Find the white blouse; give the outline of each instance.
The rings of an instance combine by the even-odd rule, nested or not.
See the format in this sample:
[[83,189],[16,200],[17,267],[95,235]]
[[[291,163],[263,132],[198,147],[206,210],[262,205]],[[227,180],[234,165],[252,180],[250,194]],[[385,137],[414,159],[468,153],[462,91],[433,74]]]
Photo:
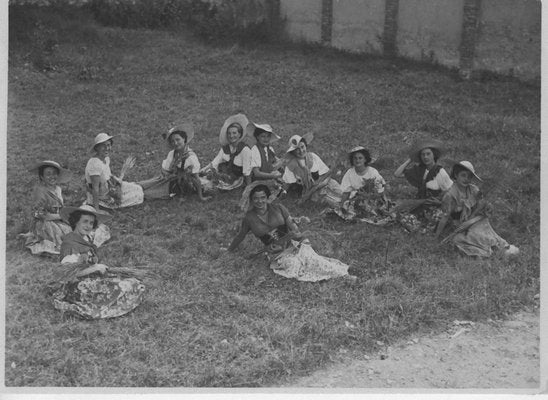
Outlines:
[[[234,157],[234,165],[242,167],[244,176],[250,176],[252,168],[251,165],[251,149],[246,146],[242,150],[239,154]],[[210,165],[215,169],[217,169],[220,163],[230,161],[230,155],[225,153],[221,148],[219,152]],[[260,154],[259,156],[259,163],[260,161]]]
[[[310,168],[310,172],[313,173],[317,172],[320,176],[328,172],[329,172],[329,168],[321,159],[317,154],[311,152],[309,153],[312,157],[312,167]],[[282,177],[283,181],[290,184],[295,183],[300,179],[286,166]],[[298,159],[298,161],[303,167],[305,163],[305,159]]]
[[[200,169],[200,164],[196,154],[193,152],[186,158],[183,169],[192,168],[191,171],[192,174],[198,174]],[[174,158],[174,154],[175,150],[171,150],[168,154],[166,158],[162,163],[162,169],[169,172],[174,172],[170,169]],[[177,168],[181,167],[180,162]],[[187,150],[191,151],[190,149]]]
[[372,167],[368,166],[364,174],[360,175],[356,172],[354,167],[350,168],[345,174],[342,180],[341,185],[341,189],[343,193],[348,192],[356,191],[365,185],[365,180],[374,179],[375,181],[375,188],[378,193],[383,193],[386,183],[384,179],[376,169]]

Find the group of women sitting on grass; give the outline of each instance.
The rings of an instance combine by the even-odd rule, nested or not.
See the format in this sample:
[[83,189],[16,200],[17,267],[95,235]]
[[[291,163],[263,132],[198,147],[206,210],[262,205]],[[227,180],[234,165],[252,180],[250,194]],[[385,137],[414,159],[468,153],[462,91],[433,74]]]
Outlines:
[[250,231],[262,242],[274,273],[308,282],[338,277],[355,278],[348,275],[348,266],[340,261],[318,255],[299,228],[299,222],[280,201],[280,194],[297,194],[301,202],[312,201],[324,204],[330,212],[346,220],[364,221],[376,225],[398,222],[408,231],[433,232],[437,238],[450,224],[456,228],[445,240],[451,240],[460,251],[471,256],[490,257],[497,248],[507,254],[517,254],[518,248],[510,245],[495,232],[488,221],[491,209],[475,182],[482,182],[472,164],[466,160],[456,163],[448,174],[438,162],[442,151],[442,143],[432,140],[417,141],[411,148],[408,159],[395,170],[394,177],[403,177],[418,190],[415,198],[395,202],[386,195],[386,181],[372,165],[370,151],[359,145],[348,152],[349,167],[339,184],[334,170],[329,168],[316,153],[309,151],[313,134],[294,135],[289,139],[288,148],[283,157],[277,157],[272,144],[279,139],[270,125],[251,122],[241,113],[226,119],[219,134],[220,150],[213,160],[202,169],[197,156],[188,145],[196,135],[191,124],[171,128],[165,137],[171,148],[155,177],[135,183],[123,181],[125,174],[136,160],[130,157],[126,160],[118,177],[110,170],[110,154],[114,137],[102,132],[96,136],[92,148],[93,154],[85,167],[86,199],[80,207],[65,207],[59,184],[69,181],[71,173],[56,162],[48,160],[40,162],[32,170],[40,178],[32,196],[32,222],[30,231],[23,235],[32,254],[60,254],[61,263],[73,267],[54,295],[54,307],[88,318],[103,318],[121,315],[132,310],[140,303],[145,289],[141,281],[133,277],[122,277],[98,261],[97,248],[110,238],[110,230],[104,223],[112,217],[105,211],[139,204],[148,199],[167,199],[195,192],[200,200],[205,201],[210,193],[235,189],[245,186],[240,204],[244,214],[240,229],[227,250],[234,251]]

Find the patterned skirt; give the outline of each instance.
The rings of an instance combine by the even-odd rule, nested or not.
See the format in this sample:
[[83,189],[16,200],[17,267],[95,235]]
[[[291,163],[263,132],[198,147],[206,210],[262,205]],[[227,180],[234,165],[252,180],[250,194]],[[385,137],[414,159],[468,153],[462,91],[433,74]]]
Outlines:
[[[99,205],[104,208],[113,209],[122,208],[141,204],[144,200],[144,194],[143,187],[136,183],[123,181],[120,185],[117,185],[111,188],[108,193],[103,196],[99,199]],[[88,189],[86,203],[93,206],[93,198],[92,194]]]
[[316,253],[307,241],[299,243],[293,240],[290,245],[281,253],[272,259],[270,266],[273,271],[277,274],[289,278],[293,278],[302,281],[314,282],[318,281],[347,276],[349,266],[340,261],[333,258],[324,257]]
[[136,278],[122,278],[115,276],[108,276],[108,274],[99,276],[88,276],[73,282],[64,283],[61,288],[53,294],[53,304],[56,309],[86,319],[114,318],[128,313],[137,307],[143,300],[145,288],[144,284]]
[[493,249],[499,250],[504,249],[508,249],[510,246],[507,241],[502,238],[495,232],[487,218],[485,218],[470,226],[467,230],[456,234],[452,239],[453,242],[460,251],[469,256],[490,257],[493,253]]
[[60,246],[62,242],[62,237],[68,233],[72,232],[72,228],[67,224],[60,220],[46,221],[40,220],[36,220],[32,223],[31,230],[27,233],[19,236],[25,238],[25,245],[34,255],[47,254],[56,255],[60,254]]

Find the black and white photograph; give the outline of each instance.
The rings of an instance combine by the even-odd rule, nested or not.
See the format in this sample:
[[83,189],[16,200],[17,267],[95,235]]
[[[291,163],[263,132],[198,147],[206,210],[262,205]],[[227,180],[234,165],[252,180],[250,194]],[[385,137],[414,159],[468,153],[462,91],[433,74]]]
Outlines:
[[543,377],[541,336],[541,164],[541,83],[542,5],[540,0],[10,0],[5,2],[5,153],[4,392],[27,390],[145,390],[262,389],[282,393],[461,391],[536,394],[547,389],[548,377]]

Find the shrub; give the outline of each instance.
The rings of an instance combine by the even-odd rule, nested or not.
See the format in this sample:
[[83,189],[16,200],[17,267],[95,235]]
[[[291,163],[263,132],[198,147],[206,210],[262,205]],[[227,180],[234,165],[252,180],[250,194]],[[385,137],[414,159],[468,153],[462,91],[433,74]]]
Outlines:
[[10,58],[18,54],[23,55],[26,62],[30,62],[37,70],[44,71],[56,69],[56,59],[55,55],[57,48],[62,41],[69,42],[95,42],[99,37],[97,30],[93,25],[93,20],[83,8],[73,4],[68,0],[57,0],[59,1],[39,2],[28,4],[21,2],[9,3],[9,46]]
[[187,23],[190,16],[191,4],[191,0],[142,0],[138,1],[132,0],[92,0],[85,6],[91,12],[95,19],[100,23],[107,26],[114,26],[126,28],[145,28],[152,29],[170,27]]

